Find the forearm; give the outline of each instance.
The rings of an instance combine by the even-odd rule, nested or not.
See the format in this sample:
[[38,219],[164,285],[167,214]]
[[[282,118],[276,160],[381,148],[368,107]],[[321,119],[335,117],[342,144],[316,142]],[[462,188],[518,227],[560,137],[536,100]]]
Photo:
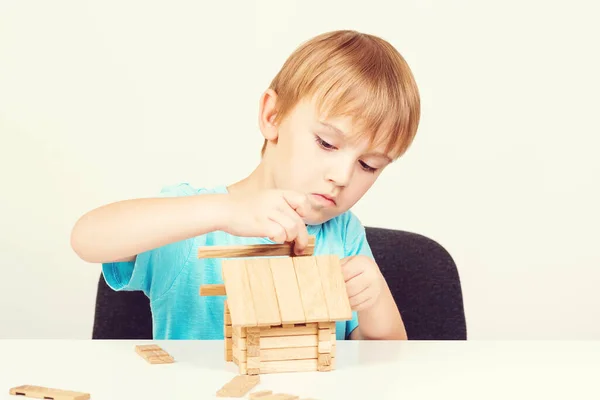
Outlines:
[[216,230],[224,217],[222,209],[222,194],[208,194],[170,198],[153,198],[126,200],[113,203],[95,209],[85,214],[76,222],[71,234],[71,246],[82,260],[94,263],[109,262],[130,257],[151,249]]
[[402,318],[388,286],[382,276],[383,284],[382,293],[375,304],[367,309],[358,311],[358,320],[359,326],[354,337],[358,339],[391,340],[407,340],[407,335]]

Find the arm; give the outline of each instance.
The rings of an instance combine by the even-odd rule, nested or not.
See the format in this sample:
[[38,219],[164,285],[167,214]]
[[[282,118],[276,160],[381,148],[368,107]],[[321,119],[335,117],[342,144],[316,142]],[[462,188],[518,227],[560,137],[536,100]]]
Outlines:
[[71,235],[71,246],[80,258],[90,263],[98,263],[135,260],[136,255],[154,248],[219,229],[225,217],[223,194],[204,194],[200,195],[166,198],[150,198],[126,200],[113,203],[95,209],[82,216],[73,227]]
[[396,305],[388,285],[381,274],[382,291],[378,299],[371,307],[357,312],[359,324],[357,328],[350,333],[350,340],[407,340],[407,334],[399,311]]

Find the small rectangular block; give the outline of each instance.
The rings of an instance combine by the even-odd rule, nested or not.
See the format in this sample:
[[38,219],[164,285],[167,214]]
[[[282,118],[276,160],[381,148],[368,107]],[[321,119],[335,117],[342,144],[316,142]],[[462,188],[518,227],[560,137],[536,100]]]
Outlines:
[[247,349],[247,357],[260,357],[260,347],[258,346],[248,346]]
[[87,400],[91,398],[89,393],[70,391],[65,390],[33,385],[22,385],[20,386],[11,388],[8,394],[14,395],[18,395],[33,398],[63,400]]
[[319,341],[318,346],[318,353],[331,353],[332,348],[331,341]]
[[330,341],[331,337],[331,332],[329,328],[324,328],[326,329],[319,329],[318,332],[318,340],[321,341]]
[[217,397],[242,397],[260,382],[260,378],[258,375],[254,376],[242,375],[238,375],[228,382],[220,389],[216,393]]
[[264,396],[271,395],[273,391],[269,390],[264,390],[262,391],[254,392],[249,394],[249,399],[252,400],[258,399]]
[[165,364],[174,362],[174,358],[168,353],[159,346],[154,344],[150,345],[136,345],[135,349],[136,353],[146,360],[149,364]]

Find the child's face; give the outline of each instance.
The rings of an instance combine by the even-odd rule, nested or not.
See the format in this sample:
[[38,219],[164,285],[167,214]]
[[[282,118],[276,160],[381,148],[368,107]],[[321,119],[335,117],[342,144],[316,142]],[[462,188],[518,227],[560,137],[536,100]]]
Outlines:
[[311,224],[320,224],[348,210],[363,196],[376,180],[382,171],[391,161],[381,148],[369,149],[366,142],[353,143],[348,137],[353,129],[350,118],[339,118],[324,120],[320,118],[312,101],[306,100],[298,104],[279,127],[270,127],[277,139],[276,145],[272,147],[272,153],[269,158],[273,163],[269,166],[275,188],[292,190],[307,194],[316,211],[314,218],[305,222]]

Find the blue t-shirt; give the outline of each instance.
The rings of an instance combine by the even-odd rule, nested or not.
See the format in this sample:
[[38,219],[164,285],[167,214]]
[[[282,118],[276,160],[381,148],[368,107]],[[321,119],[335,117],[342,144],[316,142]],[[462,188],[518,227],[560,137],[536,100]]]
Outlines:
[[[199,246],[274,243],[268,238],[237,237],[222,231],[214,231],[203,235],[172,243],[137,255],[135,262],[118,262],[102,264],[102,271],[107,284],[115,291],[143,291],[149,299],[151,307],[153,324],[153,336],[155,340],[186,339],[223,339],[224,305],[225,296],[200,296],[199,289],[202,284],[222,284],[221,259],[199,259],[196,254]],[[354,214],[348,211],[322,224],[307,226],[308,233],[316,237],[314,255],[327,254],[336,254],[341,258],[361,254],[373,257],[365,236],[365,230]],[[197,189],[186,183],[164,188],[159,197],[189,196],[216,193],[228,193],[225,186]],[[338,340],[348,339],[349,335],[358,325],[357,313],[353,310],[351,321],[336,321],[336,336]]]

